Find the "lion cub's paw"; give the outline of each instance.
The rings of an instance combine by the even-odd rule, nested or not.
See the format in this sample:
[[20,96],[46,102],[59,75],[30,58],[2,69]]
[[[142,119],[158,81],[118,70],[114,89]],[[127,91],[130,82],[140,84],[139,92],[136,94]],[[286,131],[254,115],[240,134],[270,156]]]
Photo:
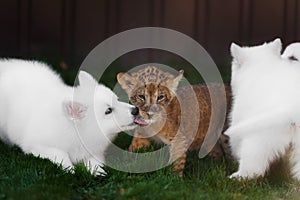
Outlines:
[[148,147],[152,144],[151,143],[148,139],[144,138],[134,137],[131,144],[128,149],[128,151],[133,152],[139,149]]

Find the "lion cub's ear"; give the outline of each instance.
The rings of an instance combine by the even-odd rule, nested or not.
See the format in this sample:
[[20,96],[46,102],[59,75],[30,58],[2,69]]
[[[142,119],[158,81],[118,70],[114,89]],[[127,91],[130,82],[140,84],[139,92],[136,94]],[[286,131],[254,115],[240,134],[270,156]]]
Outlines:
[[121,72],[117,74],[117,78],[118,82],[121,86],[127,93],[128,94],[130,94],[134,88],[137,83],[137,81],[134,77],[133,78],[130,74]]
[[172,91],[176,91],[177,88],[181,79],[182,79],[184,72],[184,70],[180,70],[177,76],[174,77],[174,78],[167,81],[167,85]]

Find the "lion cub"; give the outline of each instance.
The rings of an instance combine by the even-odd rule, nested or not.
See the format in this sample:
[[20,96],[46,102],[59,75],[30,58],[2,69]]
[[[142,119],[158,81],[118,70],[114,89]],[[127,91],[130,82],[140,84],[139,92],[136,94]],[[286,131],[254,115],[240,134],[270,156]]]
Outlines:
[[[136,128],[133,140],[128,151],[133,151],[139,148],[150,146],[152,139],[170,145],[170,162],[175,161],[173,170],[178,172],[179,176],[182,176],[182,171],[184,167],[186,158],[186,150],[191,150],[200,149],[209,127],[211,115],[211,101],[207,85],[184,86],[177,89],[179,82],[183,76],[183,69],[176,75],[162,71],[155,67],[149,66],[131,74],[127,73],[118,73],[117,78],[119,83],[129,96],[131,103],[139,108],[140,114],[143,118],[138,124],[145,124]],[[215,157],[223,156],[224,150],[228,151],[228,148],[224,149],[220,143],[227,145],[227,139],[223,134],[221,138],[214,147],[210,154]],[[217,115],[229,105],[230,95],[230,89],[226,87],[227,106],[225,101],[223,106],[221,102],[217,102]],[[224,85],[215,83],[209,86],[216,96],[221,89],[224,89]],[[199,105],[199,109],[195,108],[195,103]],[[224,124],[218,124],[222,128]]]

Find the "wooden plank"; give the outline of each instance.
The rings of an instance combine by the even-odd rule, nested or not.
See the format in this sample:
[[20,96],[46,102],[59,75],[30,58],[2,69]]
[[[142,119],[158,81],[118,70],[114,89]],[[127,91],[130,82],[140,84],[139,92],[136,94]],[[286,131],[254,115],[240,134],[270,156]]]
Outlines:
[[264,0],[265,1],[257,0],[253,0],[253,4],[252,29],[252,33],[251,37],[252,39],[252,43],[255,44],[261,43],[265,41],[269,41],[274,39],[278,37],[283,37],[284,35],[284,1]]
[[[175,30],[183,33],[192,37],[195,37],[195,33],[194,31],[195,25],[194,12],[195,10],[194,5],[194,1],[174,0],[156,0],[154,1],[150,1],[154,4],[148,6],[152,6],[153,12],[147,13],[151,18],[149,19],[150,23],[149,24],[154,26],[167,28]],[[170,64],[182,59],[172,53],[160,50],[155,50],[147,49],[149,50],[140,51],[135,53],[136,58],[132,59],[131,60],[132,65],[143,64],[141,63],[150,62],[163,63]],[[131,59],[122,59],[129,63]],[[143,12],[144,10],[148,8],[144,8]],[[135,54],[131,54],[132,56]]]
[[60,58],[62,64],[66,64],[63,66],[68,67],[73,67],[73,63],[74,45],[74,28],[75,24],[74,22],[75,18],[74,13],[74,6],[76,2],[72,0],[62,0],[61,3],[62,8],[61,11],[61,28],[60,45],[61,43],[60,50]]
[[120,4],[119,10],[120,24],[119,30],[120,32],[126,30],[141,27],[146,27],[151,26],[151,0],[142,0],[144,1],[138,0],[131,0],[129,4],[128,1],[121,1],[117,2]]
[[282,41],[286,44],[290,43],[291,42],[296,39],[296,29],[295,25],[296,19],[296,0],[285,0],[284,20],[284,41]]
[[18,2],[17,0],[14,0],[10,1],[0,1],[0,26],[2,27],[0,33],[0,57],[14,57],[18,56],[19,46],[19,42],[18,33],[19,29],[18,24],[18,17],[19,11],[18,6]]
[[194,36],[197,41],[204,47],[206,48],[207,46],[207,36],[208,30],[207,32],[208,24],[208,11],[207,7],[208,5],[208,1],[206,0],[195,0],[195,16],[194,27],[195,25],[194,32]]
[[31,14],[29,25],[30,33],[30,57],[40,59],[45,59],[52,63],[55,62],[59,62],[61,50],[61,30],[62,24],[61,18],[62,8],[60,0],[43,1],[37,0],[31,0],[31,5],[30,12],[31,10],[30,16]]
[[18,33],[19,47],[19,51],[18,53],[21,58],[27,58],[29,57],[30,49],[30,25],[29,23],[30,19],[30,11],[31,7],[30,6],[31,0],[19,0],[19,6],[18,11],[19,9],[18,18],[18,27],[19,25]]
[[106,36],[106,29],[105,31],[106,23],[106,11],[105,13],[106,5],[106,1],[90,0],[84,1],[76,1],[75,15],[74,36],[74,63],[75,67],[79,67],[82,62],[89,52],[104,40]]
[[194,15],[195,9],[195,3],[194,1],[178,0],[165,0],[164,11],[164,27],[176,30],[192,37],[194,36],[194,27],[195,13]]
[[162,27],[163,25],[163,1],[161,0],[151,0],[150,3],[151,10],[150,11],[150,26],[158,27]]
[[226,63],[230,57],[229,47],[232,41],[239,41],[240,30],[239,25],[240,25],[239,16],[240,18],[239,12],[240,8],[239,4],[239,0],[229,0],[225,1],[213,0],[208,0],[209,4],[208,8],[209,16],[208,14],[209,19],[206,30],[207,32],[208,47],[207,49],[210,54],[215,61],[216,62],[222,64]]
[[[151,26],[165,27],[179,31],[192,37],[205,47],[217,62],[230,58],[228,47],[232,41],[245,45],[252,45],[271,40],[277,37],[282,37],[285,44],[300,40],[300,0],[284,0],[280,1],[268,0],[228,0],[224,1],[216,0],[133,0],[129,1],[109,0],[89,0],[85,1],[75,0],[53,0],[49,1],[33,0],[1,0],[0,5],[0,24],[2,28],[0,35],[0,56],[13,56],[25,58],[33,57],[44,58],[53,61],[61,60],[72,66],[78,66],[90,50],[105,39],[121,31],[136,27]],[[137,53],[136,57],[141,63],[143,59],[147,61],[163,60],[161,52],[151,54],[151,50],[143,53]]]
[[[119,27],[119,32],[136,28],[143,27],[147,27],[151,26],[153,22],[152,15],[154,11],[153,4],[150,0],[142,0],[144,1],[136,0],[131,0],[131,3],[128,3],[128,1],[119,1]],[[138,50],[140,51],[135,51],[130,53],[125,56],[121,57],[122,58],[118,60],[122,63],[122,66],[134,66],[148,61],[149,57],[151,57],[152,56],[150,52],[146,50]]]
[[[162,0],[152,0],[151,2],[150,0],[149,26],[158,27],[163,27],[163,20],[164,14],[163,16],[164,10],[164,1]],[[148,56],[147,62],[160,62],[163,55],[162,55],[161,51],[152,49],[150,51],[150,48],[147,52]]]
[[300,24],[299,26],[300,20],[300,1],[298,0],[296,0],[296,4],[295,9],[296,7],[295,14],[295,18],[296,18],[294,26],[296,27],[295,35],[295,39],[298,41],[300,41]]
[[251,33],[252,29],[251,24],[251,19],[252,9],[251,0],[240,0],[239,17],[239,43],[242,45],[249,45],[250,39],[251,41]]
[[106,38],[111,36],[119,32],[119,4],[117,0],[106,0],[105,16],[106,22],[105,26],[106,32]]

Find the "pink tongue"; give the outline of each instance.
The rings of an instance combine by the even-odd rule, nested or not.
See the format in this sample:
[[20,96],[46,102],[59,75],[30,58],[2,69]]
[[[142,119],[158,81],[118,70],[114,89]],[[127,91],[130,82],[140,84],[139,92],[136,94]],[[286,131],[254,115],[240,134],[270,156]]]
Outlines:
[[148,125],[148,123],[142,119],[138,118],[137,117],[134,121],[135,123],[141,125],[146,125],[144,126]]

